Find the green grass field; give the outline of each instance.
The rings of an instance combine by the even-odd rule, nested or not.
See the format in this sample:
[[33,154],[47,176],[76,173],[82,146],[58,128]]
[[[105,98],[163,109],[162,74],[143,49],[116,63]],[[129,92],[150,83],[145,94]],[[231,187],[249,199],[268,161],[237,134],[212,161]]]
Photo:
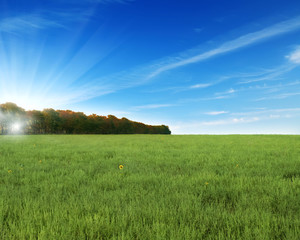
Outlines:
[[[296,240],[300,239],[300,136],[181,136],[149,135],[98,135],[69,136],[46,135],[42,136],[0,136],[0,240],[42,239],[46,240],[73,239],[198,239],[281,239]],[[119,169],[119,165],[123,165],[124,169]]]

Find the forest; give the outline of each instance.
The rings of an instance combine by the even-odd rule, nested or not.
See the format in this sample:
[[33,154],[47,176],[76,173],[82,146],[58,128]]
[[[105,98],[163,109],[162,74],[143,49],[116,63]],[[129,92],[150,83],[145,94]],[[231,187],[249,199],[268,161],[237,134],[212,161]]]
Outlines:
[[164,125],[157,126],[147,125],[143,123],[132,121],[126,118],[122,118],[120,119],[112,115],[105,116],[101,116],[94,114],[88,116],[81,112],[76,112],[69,110],[55,110],[51,108],[45,109],[41,111],[35,110],[27,111],[13,103],[9,102],[4,104],[0,104],[0,135],[11,134],[171,134],[169,127]]

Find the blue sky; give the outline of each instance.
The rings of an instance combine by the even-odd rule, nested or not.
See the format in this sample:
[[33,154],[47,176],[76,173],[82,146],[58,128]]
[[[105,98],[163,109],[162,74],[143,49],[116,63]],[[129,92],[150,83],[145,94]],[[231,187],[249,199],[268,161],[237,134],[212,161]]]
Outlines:
[[0,0],[0,102],[14,102],[27,110],[48,108],[72,110],[103,115],[111,114],[150,124],[167,124],[174,134],[208,134],[277,133],[300,134],[300,2],[292,0],[286,1],[279,0],[267,1],[179,0],[175,1],[165,0],[27,0]]

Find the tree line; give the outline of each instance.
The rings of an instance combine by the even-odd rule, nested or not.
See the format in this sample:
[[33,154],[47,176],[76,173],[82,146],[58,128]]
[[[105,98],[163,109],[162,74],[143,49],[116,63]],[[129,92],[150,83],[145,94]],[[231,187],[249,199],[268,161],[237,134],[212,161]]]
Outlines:
[[112,115],[105,116],[101,116],[94,114],[88,116],[81,112],[76,112],[69,110],[55,110],[51,108],[45,109],[42,111],[35,110],[27,111],[13,103],[0,104],[0,134],[20,133],[29,134],[171,134],[169,127],[164,125],[154,126],[132,121],[125,118],[120,119]]

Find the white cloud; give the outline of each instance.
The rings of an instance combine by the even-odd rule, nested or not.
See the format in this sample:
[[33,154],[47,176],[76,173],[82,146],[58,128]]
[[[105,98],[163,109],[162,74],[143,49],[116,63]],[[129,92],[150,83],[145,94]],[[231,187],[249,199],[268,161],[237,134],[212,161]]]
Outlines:
[[300,64],[300,47],[299,47],[289,55],[288,54],[287,59],[291,62],[296,64]]
[[261,101],[265,100],[278,99],[284,99],[286,98],[300,95],[300,92],[295,92],[293,93],[284,93],[273,96],[264,97],[253,100],[256,101]]
[[300,113],[300,108],[291,108],[273,109],[259,108],[257,109],[261,111],[240,112],[232,113],[231,114],[231,115],[236,116],[243,116],[260,115],[264,114],[271,115],[278,115],[280,113],[291,113],[295,114]]
[[216,115],[225,114],[230,112],[227,111],[214,111],[205,113],[207,115],[214,115],[212,116]]
[[[159,60],[154,64],[150,64],[127,71],[121,72],[112,76],[106,76],[96,79],[86,86],[81,84],[76,91],[68,96],[63,95],[59,97],[55,98],[59,102],[64,104],[82,101],[117,91],[121,89],[129,88],[145,84],[152,78],[165,71],[197,62],[239,49],[274,36],[284,34],[296,30],[300,28],[300,16],[274,25],[252,33],[249,33],[238,38],[224,43],[214,49],[201,53],[197,52],[196,48],[186,51],[186,58],[179,54],[177,57]],[[54,21],[53,15],[47,15],[31,14],[12,18],[8,18],[0,20],[0,32],[21,33],[32,30],[44,29],[50,27],[64,27],[62,23],[64,18],[61,12],[60,17]],[[151,109],[175,106],[172,104],[159,104],[155,105],[136,106],[134,110]],[[227,94],[208,98],[188,99],[187,102],[206,100],[210,100],[230,98]],[[186,87],[189,89],[199,89],[208,87],[217,83],[202,83]],[[117,2],[123,3],[128,1],[106,0],[101,3]],[[112,83],[107,87],[102,89],[103,83],[108,82]],[[79,77],[84,70],[89,70],[88,66],[83,68],[82,72],[78,73]],[[235,89],[230,89],[226,94],[234,93]],[[72,64],[69,65],[71,70]]]
[[219,92],[214,94],[217,95],[227,95],[225,94],[229,95],[238,91],[232,88],[224,92]]
[[[129,88],[145,84],[154,77],[165,71],[204,60],[216,56],[236,50],[266,39],[272,37],[290,32],[300,28],[300,16],[274,25],[255,32],[244,35],[234,40],[228,41],[216,48],[206,52],[197,54],[197,48],[191,49],[187,51],[182,55],[178,54],[176,57],[166,58],[157,61],[153,64],[149,64],[130,70],[107,76],[101,77],[91,82],[88,87],[86,86],[81,86],[78,90],[75,98],[73,97],[66,100],[66,102],[71,101],[76,101],[78,102],[120,90],[121,89]],[[235,93],[235,89],[231,89],[223,95],[219,95],[208,98],[189,99],[181,102],[191,102],[205,100],[213,100],[230,98],[229,94]],[[190,86],[187,86],[187,88],[177,89],[177,91],[181,91],[205,88],[214,85],[219,81],[211,83],[201,83]],[[157,105],[148,105],[135,107],[135,110],[160,108],[174,106],[169,104],[159,104]],[[106,89],[101,89],[102,83],[110,81],[110,86]],[[48,25],[45,24],[40,27],[45,27]],[[100,87],[100,92],[97,86]],[[106,1],[107,3],[113,1]],[[229,77],[223,79],[221,80],[227,79]],[[83,92],[82,89],[86,89]],[[184,55],[188,57],[183,57]]]
[[[229,126],[234,129],[237,125],[241,125],[256,122],[262,120],[264,120],[258,117],[243,117],[241,118],[234,118],[224,119],[213,121],[206,121],[196,122],[198,121],[190,122],[186,122],[174,123],[168,124],[172,132],[172,133],[179,134],[177,133],[182,134],[182,133],[186,134],[190,133],[195,134],[207,133],[209,134],[213,133],[215,134],[219,134],[225,131],[230,128]],[[227,132],[232,134],[232,131]],[[224,128],[224,125],[228,127]]]
[[149,105],[135,106],[131,108],[134,110],[138,110],[149,109],[153,109],[162,108],[169,107],[178,106],[174,104],[150,104]]
[[93,15],[95,10],[78,8],[71,8],[66,11],[61,11],[57,10],[53,11],[48,10],[46,11],[32,11],[31,13],[23,14],[18,15],[1,19],[0,20],[0,32],[15,34],[29,34],[37,30],[41,30],[51,28],[66,28],[67,24],[71,22],[80,21],[85,21],[89,20],[92,15]]
[[297,66],[293,65],[283,65],[281,66],[280,66],[271,70],[267,70],[263,75],[263,73],[257,76],[255,76],[248,78],[243,78],[243,80],[237,83],[240,84],[247,84],[255,82],[264,81],[277,80],[282,79],[281,75],[282,75],[289,72],[295,68]]
[[192,98],[182,99],[178,101],[181,103],[188,103],[193,102],[206,101],[215,100],[226,99],[231,98],[230,95],[227,95],[223,96],[218,96],[203,98]]
[[191,89],[204,88],[208,87],[212,85],[211,83],[207,83],[203,84],[198,84],[190,86]]
[[219,96],[208,98],[204,98],[201,100],[210,100],[225,99],[230,98],[230,96],[228,95],[222,95],[224,96]]
[[[278,124],[278,119],[286,119],[291,118],[300,114],[292,114],[274,115],[252,116],[246,117],[223,119],[215,121],[189,122],[184,122],[172,123],[168,124],[173,134],[300,134],[300,129],[295,127],[286,125],[282,127],[282,123]],[[274,124],[279,126],[274,128]]]
[[[285,119],[297,116],[300,116],[300,108],[288,108],[284,109],[273,109],[258,111],[247,112],[237,113],[231,113],[232,118],[226,118],[218,120],[206,121],[197,121],[189,122],[173,123],[169,124],[171,130],[175,133],[209,133],[209,134],[213,133],[217,134],[224,133],[230,134],[235,133],[280,133],[282,130],[276,130],[272,129],[272,131],[263,131],[257,130],[261,125],[256,125],[256,129],[250,129],[243,127],[243,125],[250,124],[263,121],[268,121],[280,119]],[[297,132],[289,131],[294,134]],[[237,129],[245,129],[242,131]],[[299,128],[297,131],[299,132]]]
[[226,99],[230,97],[228,96],[215,96],[215,97],[199,98],[198,97],[194,98],[190,98],[180,99],[178,102],[182,104],[197,102],[204,101],[217,100],[222,99]]
[[38,14],[29,14],[21,16],[6,18],[1,20],[0,23],[0,32],[12,33],[16,34],[22,32],[20,33],[25,33],[29,31],[35,30],[39,30],[50,27],[64,27],[59,22],[53,21],[42,16]]
[[269,117],[272,119],[280,118],[280,115],[270,115]]
[[245,123],[249,123],[253,122],[258,121],[261,119],[257,117],[253,117],[251,118],[237,118],[229,119],[214,121],[208,121],[200,123],[200,125],[209,125],[207,126],[216,125],[223,125],[234,124]]
[[216,48],[203,53],[197,54],[193,56],[185,58],[177,57],[172,58],[174,59],[168,59],[168,61],[159,63],[160,67],[159,67],[154,71],[147,76],[148,80],[166,71],[187,65],[201,61],[229,52],[236,50],[269,38],[284,34],[289,32],[294,31],[300,28],[300,16],[276,24],[258,31],[246,34],[238,38],[224,43],[220,46]]

